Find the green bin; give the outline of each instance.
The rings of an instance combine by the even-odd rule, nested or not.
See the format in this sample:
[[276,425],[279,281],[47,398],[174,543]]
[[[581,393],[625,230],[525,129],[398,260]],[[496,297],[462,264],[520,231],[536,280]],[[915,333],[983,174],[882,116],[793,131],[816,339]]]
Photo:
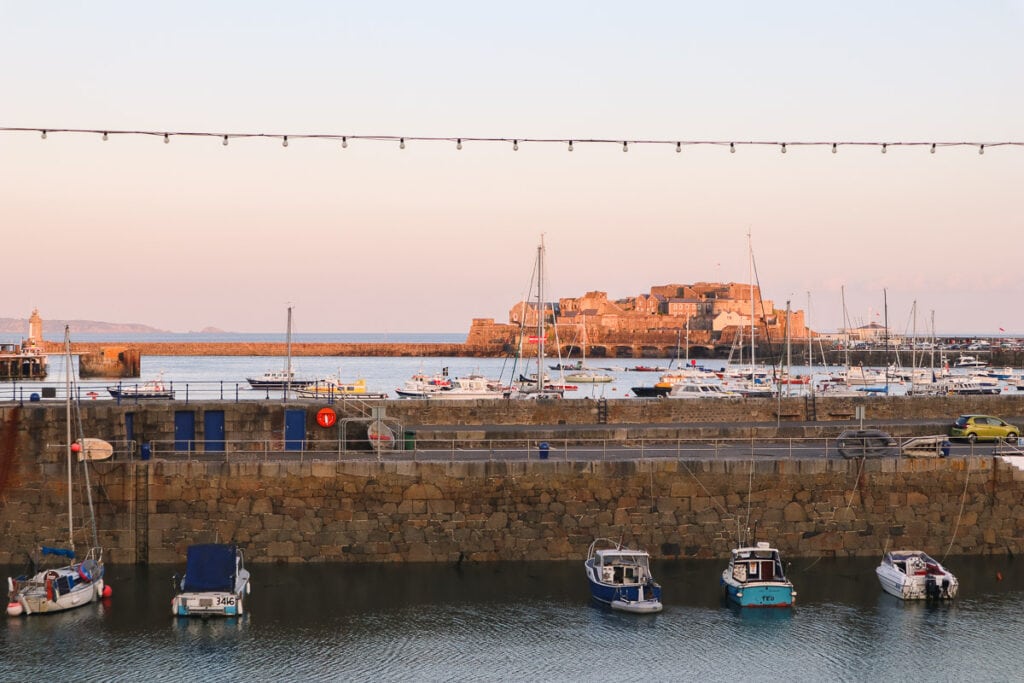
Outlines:
[[413,430],[404,430],[404,449],[407,451],[414,451],[416,446],[415,442],[416,432]]

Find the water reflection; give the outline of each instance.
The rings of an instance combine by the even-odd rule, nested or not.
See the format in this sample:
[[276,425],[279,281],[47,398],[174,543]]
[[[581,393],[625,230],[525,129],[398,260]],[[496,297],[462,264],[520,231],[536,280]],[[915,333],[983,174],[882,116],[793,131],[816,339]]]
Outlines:
[[629,670],[629,677],[659,680],[706,679],[867,680],[885,676],[990,679],[1015,679],[1024,662],[1014,643],[1024,627],[1024,567],[1007,558],[951,558],[947,564],[961,579],[961,598],[946,604],[905,603],[882,592],[873,573],[877,560],[795,560],[787,570],[800,593],[795,609],[746,610],[723,603],[717,581],[725,562],[661,561],[651,567],[664,588],[665,611],[654,615],[626,615],[591,603],[581,562],[471,565],[297,566],[253,565],[253,590],[241,619],[183,619],[170,616],[171,575],[181,567],[108,567],[113,599],[64,614],[5,620],[0,627],[0,680],[58,678],[179,680],[183,679],[382,680],[610,680]]

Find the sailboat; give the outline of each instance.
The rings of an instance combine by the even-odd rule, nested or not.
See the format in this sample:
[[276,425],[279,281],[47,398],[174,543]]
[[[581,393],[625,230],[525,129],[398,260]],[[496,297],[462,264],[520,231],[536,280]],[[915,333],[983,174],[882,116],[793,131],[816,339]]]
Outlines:
[[609,374],[592,370],[586,366],[586,349],[588,344],[586,330],[586,320],[584,314],[582,325],[581,360],[577,368],[565,375],[565,381],[572,383],[607,383],[612,382],[614,378]]
[[516,387],[508,393],[508,398],[547,399],[558,399],[563,398],[564,390],[552,387],[547,383],[547,378],[544,369],[546,332],[545,325],[546,305],[544,301],[543,280],[543,274],[545,251],[543,236],[537,250],[536,272],[537,276],[537,327],[535,337],[537,348],[537,371],[535,380],[519,382]]
[[295,377],[291,365],[292,306],[287,308],[286,357],[286,362],[283,370],[269,370],[259,377],[255,378],[246,378],[251,388],[267,390],[271,389],[288,391],[292,388],[299,388],[309,386],[315,382],[311,379],[300,379]]
[[42,546],[40,559],[56,558],[55,566],[40,567],[34,557],[30,572],[25,575],[8,578],[9,595],[7,613],[11,616],[30,615],[65,611],[85,605],[110,595],[110,588],[104,584],[104,565],[97,535],[88,475],[89,458],[80,457],[91,523],[92,543],[83,560],[77,561],[74,547],[73,490],[72,472],[74,456],[81,454],[85,440],[79,432],[76,440],[72,442],[72,410],[73,394],[71,381],[72,373],[70,332],[67,325],[65,329],[66,421],[66,442],[68,503],[68,548]]

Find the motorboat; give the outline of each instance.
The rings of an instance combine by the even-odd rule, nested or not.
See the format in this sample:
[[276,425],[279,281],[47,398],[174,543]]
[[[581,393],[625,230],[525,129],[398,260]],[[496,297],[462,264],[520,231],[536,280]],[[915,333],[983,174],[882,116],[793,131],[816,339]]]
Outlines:
[[387,394],[383,392],[368,392],[364,378],[349,382],[344,382],[334,377],[329,377],[325,379],[315,381],[310,385],[296,389],[296,395],[303,398],[313,398],[344,399],[353,398],[366,400],[387,398]]
[[162,371],[156,379],[137,384],[125,385],[120,383],[116,386],[108,386],[107,390],[113,398],[124,400],[173,400],[175,393],[171,385],[164,383]]
[[565,374],[564,377],[567,382],[584,383],[608,383],[613,381],[614,377],[606,373],[583,369],[585,370],[575,371]]
[[723,385],[701,382],[692,381],[674,384],[666,395],[668,398],[681,399],[731,398],[742,398],[741,393],[727,389]]
[[193,544],[187,548],[185,574],[181,577],[175,577],[175,587],[178,592],[172,600],[171,607],[173,616],[217,616],[234,617],[244,614],[244,599],[250,592],[250,572],[244,568],[243,553],[235,544]]
[[670,383],[660,382],[650,386],[631,387],[631,390],[635,396],[643,398],[660,398],[668,395],[671,390],[673,385]]
[[958,590],[958,579],[938,562],[922,551],[914,550],[899,550],[886,553],[876,570],[876,574],[884,591],[903,600],[935,600],[955,598]]
[[785,576],[779,551],[766,542],[758,542],[754,547],[740,547],[732,550],[729,564],[722,574],[720,582],[728,599],[742,607],[791,607],[795,602],[797,594],[792,584]]
[[437,374],[430,376],[418,371],[401,386],[395,389],[396,394],[401,398],[429,398],[452,388],[452,383],[446,374]]
[[592,598],[597,602],[609,606],[615,610],[634,613],[656,613],[662,611],[661,588],[651,574],[649,563],[650,556],[646,551],[625,548],[619,543],[606,538],[598,538],[591,543],[584,566]]
[[490,379],[478,374],[472,374],[467,376],[453,378],[451,388],[438,395],[431,397],[436,399],[451,400],[496,399],[505,398],[508,391],[499,381]]
[[977,356],[965,355],[960,355],[953,364],[953,367],[958,368],[984,368],[988,366],[987,362],[976,357]]
[[297,378],[293,372],[282,370],[269,370],[259,377],[246,379],[252,389],[262,389],[283,390],[290,386],[291,388],[295,389],[308,386],[314,383],[315,380],[306,378]]

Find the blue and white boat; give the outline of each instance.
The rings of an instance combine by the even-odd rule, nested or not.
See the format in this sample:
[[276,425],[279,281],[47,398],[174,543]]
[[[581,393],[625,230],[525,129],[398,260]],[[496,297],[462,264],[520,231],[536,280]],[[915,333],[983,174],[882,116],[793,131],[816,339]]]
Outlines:
[[661,588],[651,574],[649,563],[650,556],[646,551],[623,548],[620,544],[606,538],[597,538],[590,546],[585,564],[585,570],[593,599],[616,610],[637,613],[657,613],[663,609],[661,601]]
[[180,591],[172,600],[172,614],[176,616],[224,616],[228,617],[239,616],[244,613],[244,598],[250,593],[250,572],[244,568],[242,551],[234,545],[224,544],[203,544],[188,546],[186,572],[179,582],[175,576],[176,589]]
[[792,584],[785,576],[779,551],[766,542],[758,542],[755,547],[742,547],[732,550],[729,564],[722,574],[721,583],[728,599],[742,607],[790,607],[794,604],[797,594]]

